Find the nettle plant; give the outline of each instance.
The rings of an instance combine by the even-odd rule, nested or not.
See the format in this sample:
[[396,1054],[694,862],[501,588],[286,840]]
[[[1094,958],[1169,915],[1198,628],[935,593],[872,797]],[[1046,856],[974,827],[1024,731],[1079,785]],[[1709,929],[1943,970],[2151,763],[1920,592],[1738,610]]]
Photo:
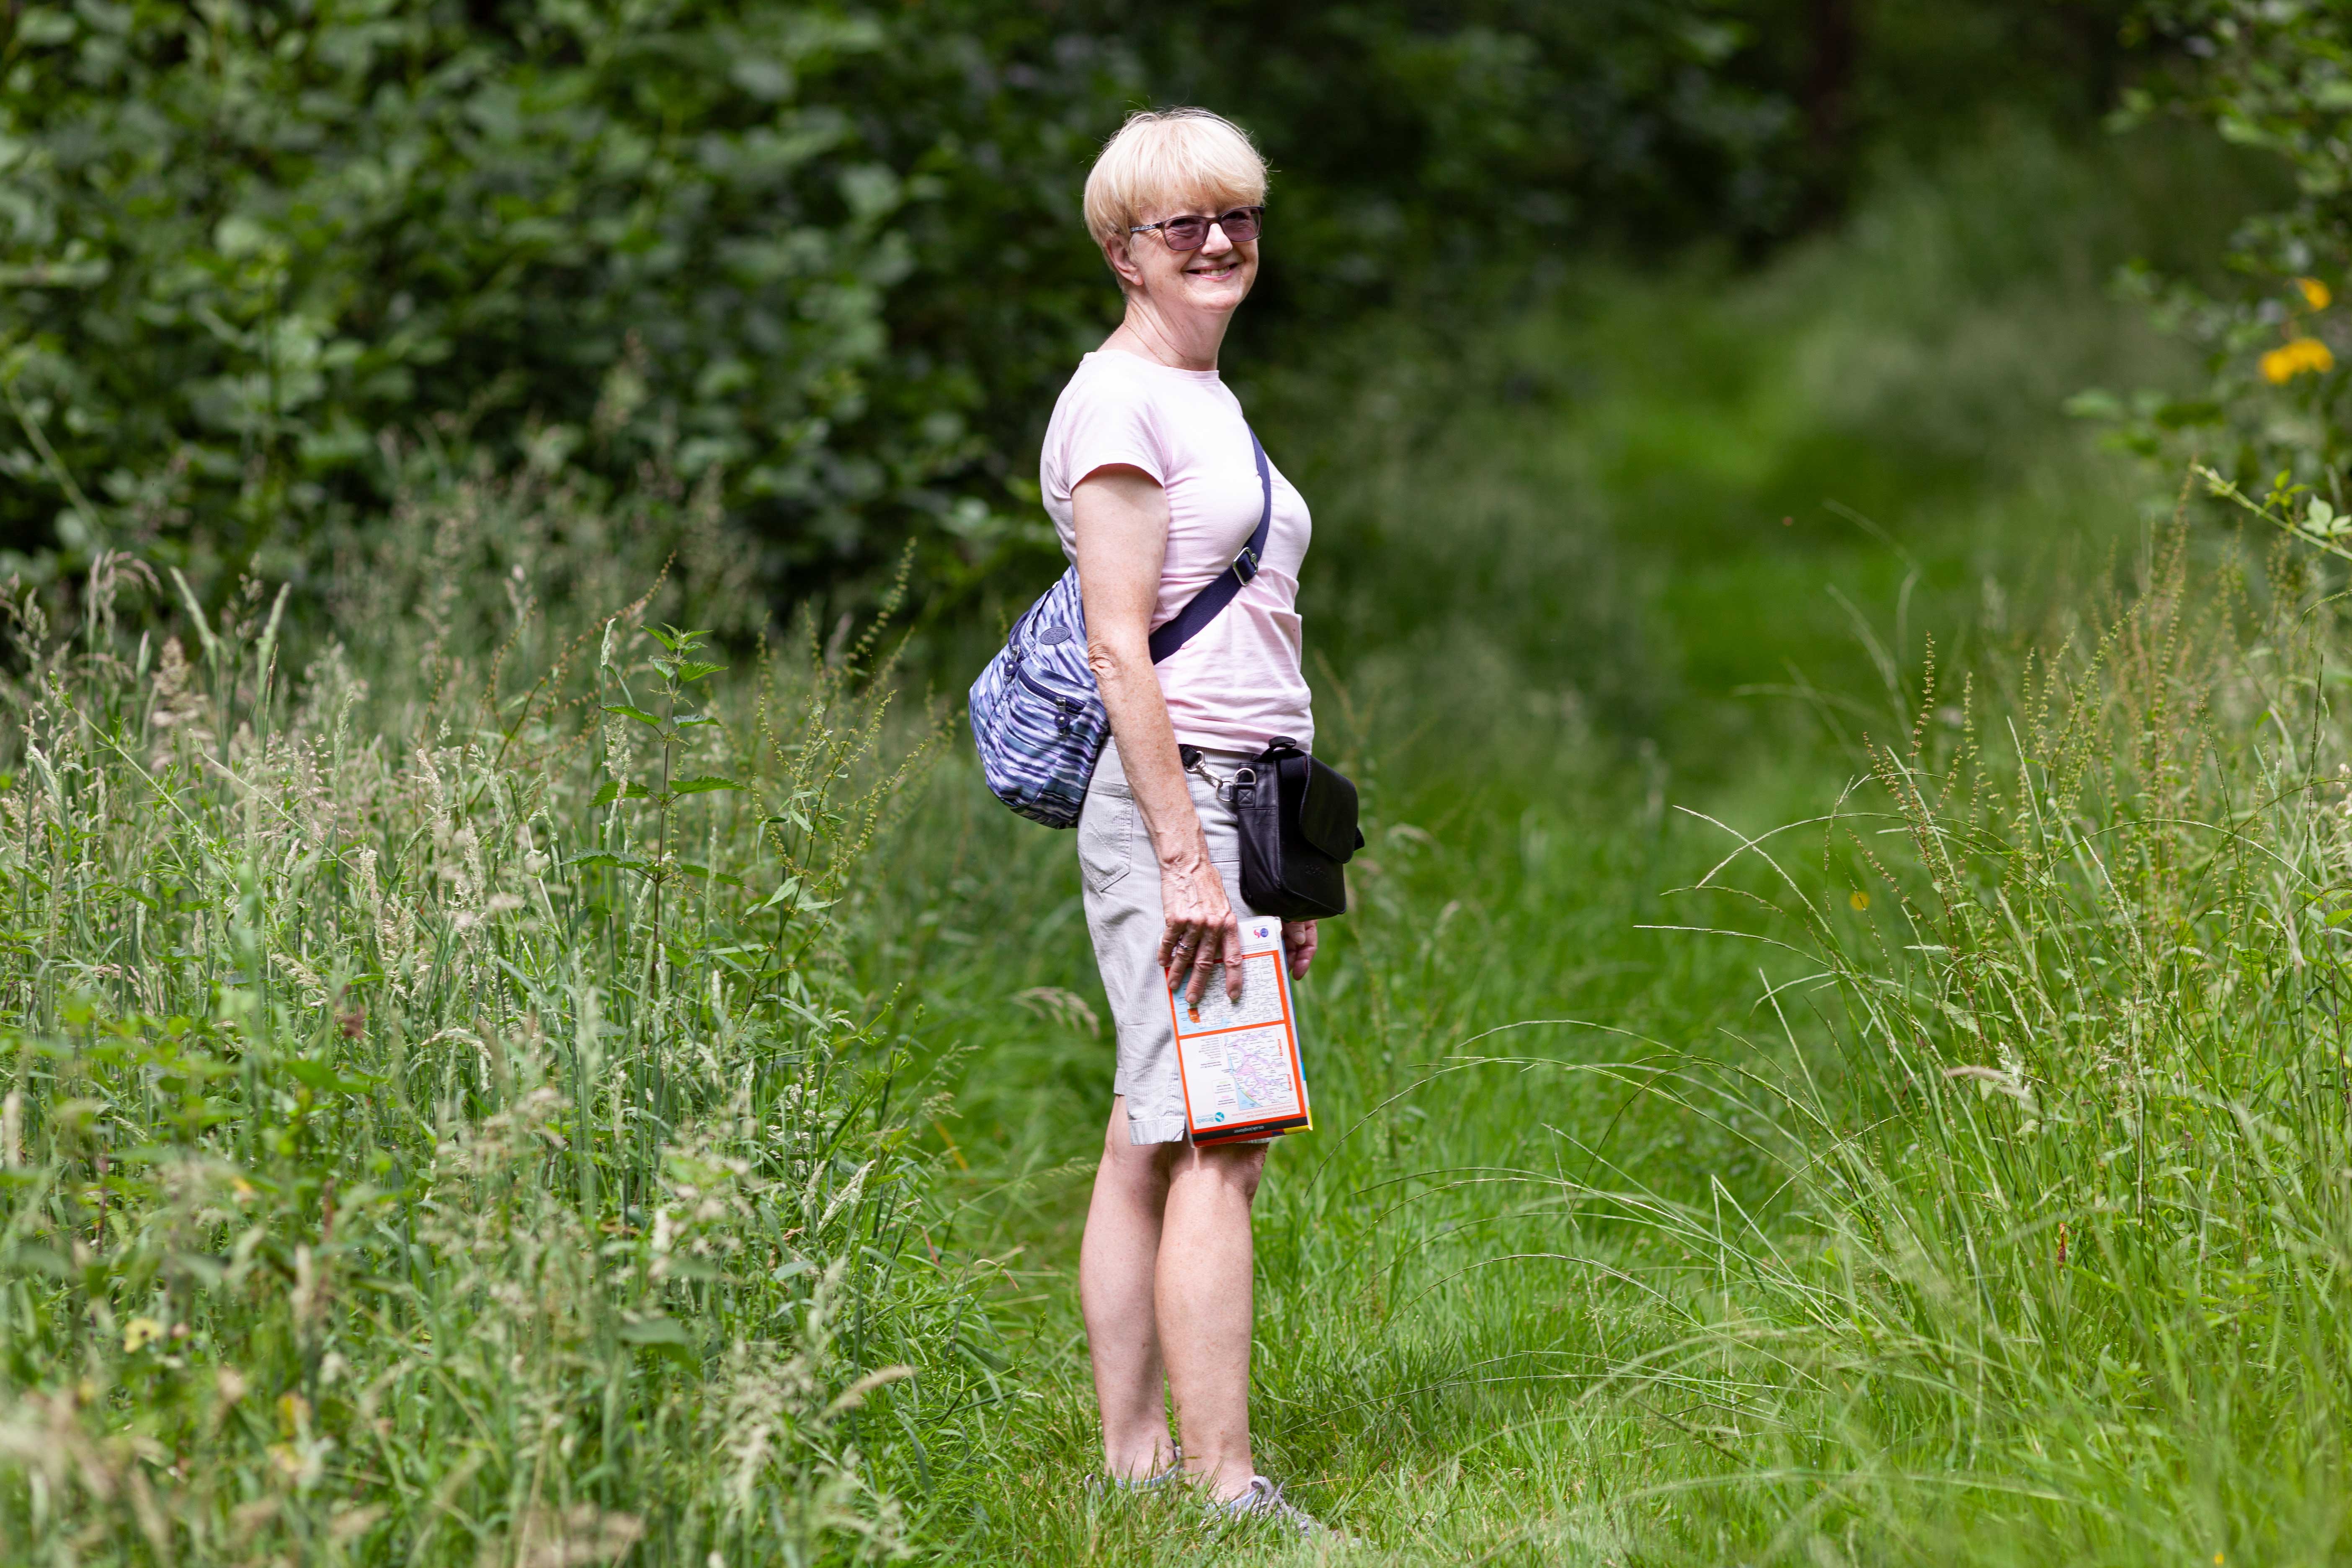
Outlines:
[[[702,647],[708,633],[665,626],[646,630],[664,651],[646,661],[659,680],[662,712],[658,715],[627,701],[602,704],[602,711],[650,729],[658,746],[659,777],[654,784],[635,783],[617,771],[591,799],[593,807],[607,807],[633,800],[651,803],[656,825],[650,856],[601,848],[572,858],[572,866],[609,868],[643,877],[652,897],[652,926],[658,936],[663,931],[663,894],[682,877],[715,878],[740,885],[740,879],[704,861],[680,859],[671,852],[671,835],[677,803],[689,796],[719,791],[741,791],[746,785],[722,774],[676,777],[677,756],[694,729],[719,723],[709,712],[680,711],[679,700],[692,687],[724,669],[725,666],[688,657]],[[600,673],[608,673],[626,689],[625,678],[611,661],[609,657],[600,664]],[[607,743],[607,767],[629,750]],[[609,820],[608,834],[625,832],[617,810]],[[653,951],[657,960],[664,947],[657,942]]]

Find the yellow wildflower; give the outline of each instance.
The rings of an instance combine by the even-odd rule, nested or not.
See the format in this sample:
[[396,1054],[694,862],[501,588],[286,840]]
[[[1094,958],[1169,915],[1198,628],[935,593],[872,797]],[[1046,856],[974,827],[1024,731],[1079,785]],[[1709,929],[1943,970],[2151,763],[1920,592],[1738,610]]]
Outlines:
[[163,1325],[154,1318],[142,1316],[132,1318],[125,1326],[123,1346],[126,1353],[134,1353],[149,1343],[162,1337],[163,1331]]
[[1851,908],[1857,911],[1866,910],[1870,904],[1870,895],[1866,892],[1856,889],[1850,895],[1849,902]]
[[2332,301],[2332,294],[2326,285],[2315,279],[2305,277],[2294,279],[2295,286],[2302,295],[2309,309],[2315,311],[2326,310]]
[[2263,375],[2273,384],[2283,384],[2306,373],[2325,374],[2334,369],[2334,355],[2326,344],[2312,337],[2298,337],[2263,355],[2260,363]]

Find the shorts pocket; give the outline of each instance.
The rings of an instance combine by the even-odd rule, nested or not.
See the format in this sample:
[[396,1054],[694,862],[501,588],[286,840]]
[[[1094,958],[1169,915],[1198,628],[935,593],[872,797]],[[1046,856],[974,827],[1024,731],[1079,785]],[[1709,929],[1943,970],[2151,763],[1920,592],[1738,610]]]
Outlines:
[[1241,853],[1239,826],[1234,810],[1204,787],[1197,787],[1193,795],[1211,862],[1221,867],[1238,866]]
[[1129,871],[1131,861],[1131,846],[1138,811],[1131,797],[1096,793],[1086,801],[1078,829],[1078,852],[1084,883],[1090,893],[1105,893]]

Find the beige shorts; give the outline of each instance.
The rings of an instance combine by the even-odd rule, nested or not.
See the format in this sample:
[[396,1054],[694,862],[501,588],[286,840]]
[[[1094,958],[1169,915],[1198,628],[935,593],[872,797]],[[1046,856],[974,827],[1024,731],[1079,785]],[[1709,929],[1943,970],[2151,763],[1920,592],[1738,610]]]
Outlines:
[[[1077,830],[1085,912],[1118,1036],[1114,1093],[1125,1097],[1132,1144],[1183,1142],[1189,1139],[1167,982],[1157,960],[1164,929],[1159,862],[1152,841],[1133,799],[1115,746],[1107,742],[1087,795]],[[1240,890],[1238,826],[1232,808],[1197,774],[1187,775],[1212,857],[1236,913],[1247,914]],[[1248,761],[1247,753],[1211,751],[1203,757],[1208,769],[1222,778]]]

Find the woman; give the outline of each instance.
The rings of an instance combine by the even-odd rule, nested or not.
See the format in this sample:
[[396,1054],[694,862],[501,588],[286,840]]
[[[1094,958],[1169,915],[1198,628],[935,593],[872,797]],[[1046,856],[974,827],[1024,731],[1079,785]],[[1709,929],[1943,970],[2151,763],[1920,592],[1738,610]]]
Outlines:
[[[1155,668],[1147,637],[1231,563],[1255,530],[1265,504],[1244,416],[1216,373],[1219,345],[1255,277],[1267,170],[1244,133],[1215,114],[1186,109],[1135,115],[1104,150],[1086,184],[1085,216],[1125,297],[1125,321],[1080,366],[1058,401],[1044,446],[1040,477],[1047,507],[1079,574],[1091,663],[1113,731],[1089,788],[1077,828],[1088,925],[1118,1032],[1114,1099],[1085,1231],[1079,1279],[1110,1479],[1141,1486],[1188,1477],[1219,1506],[1317,1530],[1253,1464],[1247,1415],[1252,1318],[1251,1205],[1265,1161],[1265,1143],[1197,1148],[1188,1140],[1168,995],[1179,984],[1197,1002],[1215,968],[1240,954],[1238,839],[1234,813],[1213,784],[1278,734],[1312,743],[1295,595],[1311,525],[1302,497],[1273,470],[1271,536],[1256,574],[1210,625]],[[1303,978],[1317,951],[1312,921],[1284,927],[1290,973]],[[1163,1382],[1176,1404],[1181,1446],[1170,1443]],[[1189,775],[1179,745],[1204,753]],[[1238,962],[1225,972],[1238,997]]]

